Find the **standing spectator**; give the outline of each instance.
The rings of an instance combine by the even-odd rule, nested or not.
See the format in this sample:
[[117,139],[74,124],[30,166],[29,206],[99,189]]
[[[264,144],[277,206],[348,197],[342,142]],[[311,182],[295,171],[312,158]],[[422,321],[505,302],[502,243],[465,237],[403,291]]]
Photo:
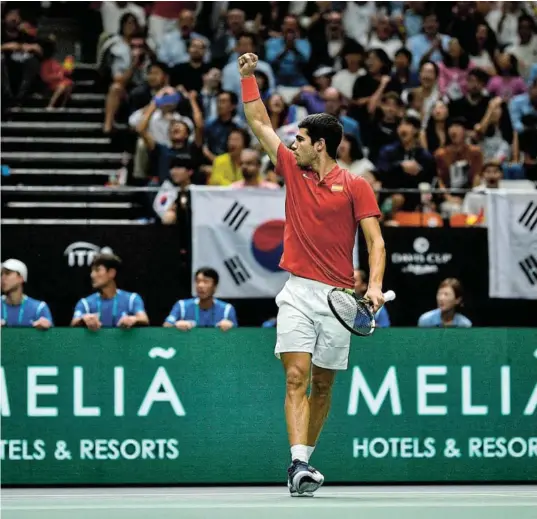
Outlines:
[[96,292],[80,300],[76,305],[71,326],[76,327],[84,326],[93,331],[97,330],[103,327],[112,327],[131,328],[138,325],[148,325],[149,321],[142,298],[137,294],[118,289],[116,278],[122,264],[121,259],[113,254],[99,254],[93,260],[91,266],[91,275],[92,286]]
[[449,114],[448,108],[443,101],[437,101],[433,109],[426,128],[425,130],[422,129],[420,137],[421,145],[433,155],[438,148],[445,147],[448,143],[447,121]]
[[482,69],[490,75],[495,75],[496,71],[494,59],[496,48],[496,41],[491,30],[486,23],[481,23],[477,26],[475,38],[475,43],[470,50],[470,58],[475,67]]
[[120,35],[111,38],[105,43],[108,47],[112,80],[105,102],[105,118],[103,128],[105,134],[111,133],[116,115],[122,103],[126,98],[127,94],[135,88],[144,84],[150,64],[150,58],[145,41],[141,35],[137,20],[134,15],[126,13],[121,20]]
[[195,38],[191,38],[189,43],[188,52],[190,60],[187,62],[179,64],[173,67],[170,72],[170,77],[172,86],[182,85],[188,91],[195,91],[199,93],[202,89],[203,85],[203,76],[209,71],[210,67],[205,61],[205,56],[207,52],[207,45],[205,40]]
[[363,176],[364,174],[373,172],[375,168],[374,164],[364,156],[362,147],[354,135],[345,133],[337,152],[337,162],[340,167],[347,170],[352,174],[358,176]]
[[115,35],[120,32],[120,21],[126,13],[133,14],[136,18],[140,28],[145,28],[146,24],[146,17],[145,10],[134,2],[104,1],[100,3],[100,9],[104,34]]
[[205,120],[211,120],[218,117],[218,96],[221,90],[221,73],[219,69],[212,67],[203,77],[203,84],[201,92],[201,104],[204,114]]
[[524,131],[524,126],[522,120],[524,116],[529,115],[537,116],[537,79],[535,79],[529,88],[528,93],[517,96],[512,99],[509,104],[509,112],[515,131],[520,132]]
[[[386,146],[381,149],[377,166],[378,177],[382,184],[383,188],[394,190],[401,189],[417,189],[420,183],[431,183],[435,173],[435,162],[431,155],[419,145],[418,139],[421,123],[416,117],[406,116],[401,121],[397,131],[399,139],[396,143]],[[383,212],[390,212],[394,213],[398,210],[414,211],[420,205],[420,195],[412,193],[397,193],[388,198],[383,205]]]
[[149,36],[159,48],[162,39],[166,34],[175,30],[177,26],[177,21],[182,11],[185,9],[191,10],[192,2],[186,1],[166,1],[155,1],[151,2],[151,13],[149,17],[148,26]]
[[240,35],[246,32],[245,25],[246,19],[244,10],[235,8],[228,11],[226,17],[226,26],[221,30],[217,31],[212,44],[213,65],[219,68],[223,68],[227,63],[236,62],[239,56],[236,50],[237,43]]
[[486,16],[486,21],[497,37],[498,43],[503,46],[515,44],[517,39],[518,23],[519,18],[523,13],[521,8],[522,2],[512,1],[505,1],[503,2],[493,2],[496,8],[490,11]]
[[7,7],[3,15],[1,41],[2,65],[2,91],[3,103],[10,104],[14,101],[18,106],[31,92],[40,70],[40,58],[42,54],[42,50],[28,24],[23,24],[19,10]]
[[308,40],[299,38],[299,29],[296,17],[290,16],[286,16],[282,28],[282,36],[270,38],[265,44],[266,58],[271,65],[276,75],[277,84],[286,87],[298,88],[308,84],[305,74],[305,69],[311,56],[311,46]]
[[418,323],[418,327],[451,327],[468,328],[472,326],[471,320],[456,311],[463,305],[463,291],[462,286],[459,280],[455,278],[448,278],[441,282],[436,295],[438,309],[427,312],[420,316]]
[[169,85],[169,74],[167,66],[165,64],[158,62],[153,62],[149,68],[147,74],[147,78],[145,82],[132,90],[128,97],[129,107],[129,115],[142,108],[150,104],[151,101],[160,90]]
[[401,110],[403,107],[401,100],[395,92],[389,92],[382,97],[382,101],[379,107],[375,112],[369,125],[368,124],[367,140],[369,148],[368,158],[374,163],[376,163],[381,149],[385,146],[392,144],[398,140],[397,131],[401,117]]
[[474,2],[459,1],[455,3],[447,26],[446,33],[450,35],[459,42],[462,49],[467,53],[475,46],[475,36],[478,24],[483,21],[483,17],[476,11]]
[[438,63],[439,71],[438,85],[440,90],[441,95],[445,95],[454,100],[462,98],[466,94],[468,73],[473,67],[468,55],[462,47],[457,39],[454,38],[449,41],[447,52],[443,52],[443,59]]
[[421,33],[423,26],[424,18],[426,11],[426,6],[427,2],[421,1],[408,2],[408,6],[404,13],[404,28],[406,33],[406,37],[410,38]]
[[397,51],[404,45],[401,41],[394,33],[392,22],[390,20],[386,15],[381,15],[377,17],[374,32],[362,35],[358,40],[365,48],[374,49],[382,49],[390,59],[393,60]]
[[[439,69],[436,63],[429,61],[425,61],[420,65],[419,76],[420,86],[415,89],[415,96],[419,98],[421,106],[420,111],[423,129],[427,126],[432,109],[441,96],[438,85]],[[402,98],[405,103],[409,103],[409,98],[410,90],[407,89],[402,95]]]
[[[483,155],[478,146],[466,144],[466,120],[462,118],[455,118],[448,121],[448,133],[450,144],[438,149],[435,153],[439,186],[443,188],[468,189],[479,185],[483,161]],[[446,214],[460,212],[463,197],[459,194],[445,193],[442,211]]]
[[358,41],[365,35],[370,33],[373,25],[373,21],[377,13],[375,2],[370,1],[352,2],[345,2],[345,9],[343,12],[343,21],[345,33],[351,38]]
[[486,191],[490,189],[498,189],[503,176],[502,170],[499,164],[495,161],[484,162],[481,174],[483,183],[473,188],[472,191],[465,195],[462,207],[462,213],[476,218],[476,223],[482,224],[486,224],[486,216],[485,214],[487,201]]
[[365,59],[365,51],[362,45],[353,40],[348,40],[341,51],[341,56],[344,62],[344,68],[335,74],[332,80],[332,86],[338,90],[348,99],[352,98],[353,87],[357,78],[362,75],[367,74],[363,67]]
[[533,64],[537,63],[537,45],[536,24],[532,17],[527,15],[520,15],[518,22],[518,36],[513,45],[508,46],[505,50],[509,53],[514,55],[518,59],[518,63],[521,76],[527,81]]
[[269,189],[279,189],[280,187],[277,183],[268,181],[262,178],[260,170],[261,168],[261,159],[258,151],[250,149],[245,149],[241,152],[240,159],[240,166],[243,178],[243,180],[237,180],[229,186],[234,189],[240,189],[249,187]]
[[70,97],[73,86],[73,81],[69,78],[70,72],[66,71],[64,67],[54,56],[56,52],[56,41],[54,36],[50,35],[42,44],[43,52],[43,60],[41,63],[40,75],[43,82],[48,88],[52,95],[46,108],[48,110],[54,109],[61,100],[60,106],[65,106]]
[[[355,269],[354,274],[355,292],[359,297],[363,297],[367,293],[368,283],[369,279],[367,274],[364,270],[360,269]],[[386,328],[391,326],[390,318],[387,309],[383,304],[375,315],[375,323],[376,327],[381,328]]]
[[395,53],[394,62],[394,70],[392,73],[392,77],[400,83],[402,89],[418,87],[419,83],[419,77],[417,73],[411,70],[412,55],[408,49],[402,47]]
[[324,65],[339,69],[342,65],[340,58],[341,51],[349,40],[345,35],[343,28],[341,12],[336,11],[329,11],[320,18],[310,27],[309,34],[309,39],[312,47],[311,58],[313,69],[319,65]]
[[[233,92],[240,97],[241,88],[240,77],[237,60],[228,63],[222,70],[222,89]],[[237,43],[237,54],[241,55],[249,53],[256,53],[255,35],[251,33],[244,33],[239,36]],[[276,85],[274,75],[271,66],[265,61],[259,59],[256,68],[256,72],[261,72],[266,75],[268,82],[267,86],[270,90],[274,89]]]
[[205,133],[205,144],[203,151],[206,158],[212,163],[217,155],[225,154],[229,135],[232,130],[238,127],[244,127],[244,123],[236,114],[238,99],[234,92],[223,91],[218,96],[217,112],[218,114],[216,119],[207,121]]
[[493,96],[498,96],[507,102],[514,96],[522,94],[526,92],[526,85],[519,73],[518,68],[518,61],[515,56],[506,52],[497,55],[495,62],[498,75],[491,78],[487,86],[488,92]]
[[[205,44],[206,48],[209,48],[210,42],[202,35],[195,32],[194,29],[196,22],[196,18],[194,12],[189,9],[183,9],[180,13],[176,27],[161,38],[158,48],[158,60],[167,64],[171,69],[175,66],[189,61],[188,49],[192,39],[202,40]],[[210,56],[208,51],[205,55],[205,61],[210,63]]]
[[28,271],[26,266],[22,261],[15,259],[9,259],[1,264],[1,276],[2,304],[1,327],[31,327],[42,330],[46,330],[53,326],[52,318],[50,310],[46,302],[34,299],[24,294],[23,284],[28,281]]
[[238,326],[237,318],[235,308],[230,304],[220,300],[214,297],[219,281],[219,273],[210,267],[199,268],[194,277],[197,297],[192,299],[180,300],[175,303],[169,315],[164,322],[164,327],[174,327],[183,331],[188,331],[195,327],[216,327],[224,331]]
[[439,62],[442,58],[441,50],[447,48],[449,41],[449,36],[440,34],[437,14],[431,13],[424,16],[423,27],[423,32],[408,39],[406,46],[413,56],[412,68],[419,71],[422,61],[428,61]]
[[250,138],[248,133],[245,129],[239,128],[234,128],[229,134],[227,144],[227,152],[216,157],[213,163],[212,172],[209,181],[209,185],[222,186],[228,186],[235,182],[243,180],[241,168],[241,157],[242,151],[248,147],[250,143]]

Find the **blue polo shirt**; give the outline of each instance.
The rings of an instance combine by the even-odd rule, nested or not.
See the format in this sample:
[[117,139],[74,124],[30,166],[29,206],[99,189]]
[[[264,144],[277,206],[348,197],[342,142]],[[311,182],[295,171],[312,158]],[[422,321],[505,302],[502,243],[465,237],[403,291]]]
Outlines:
[[199,298],[192,298],[177,301],[174,305],[170,313],[165,322],[173,325],[180,320],[191,321],[195,322],[197,327],[215,327],[221,321],[225,319],[231,321],[236,328],[238,325],[235,308],[230,304],[215,298],[212,307],[208,309],[201,309],[199,306]]
[[[425,313],[421,315],[418,321],[418,327],[444,327],[441,317],[441,309],[436,309]],[[451,327],[456,327],[467,328],[472,327],[472,322],[466,317],[459,313],[455,313],[453,321]]]
[[1,299],[2,301],[2,325],[10,327],[32,327],[34,321],[36,321],[43,316],[53,324],[51,313],[47,303],[32,298],[24,295],[20,305],[12,305],[7,303],[5,294]]
[[133,316],[140,312],[145,312],[144,302],[138,293],[133,293],[118,289],[115,296],[109,299],[102,298],[100,293],[95,293],[78,301],[76,305],[73,318],[79,318],[86,314],[99,314],[99,319],[103,327],[116,327],[120,319],[126,315]]

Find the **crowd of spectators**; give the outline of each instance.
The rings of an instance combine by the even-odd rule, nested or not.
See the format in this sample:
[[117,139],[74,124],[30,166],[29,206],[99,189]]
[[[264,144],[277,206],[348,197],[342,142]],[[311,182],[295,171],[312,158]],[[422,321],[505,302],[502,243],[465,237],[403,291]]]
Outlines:
[[[101,10],[106,31],[115,32],[100,38],[98,54],[99,69],[110,73],[103,132],[114,133],[114,122],[125,116],[131,131],[138,134],[132,176],[135,182],[156,185],[168,181],[186,191],[191,183],[234,187],[278,188],[284,184],[246,126],[241,105],[237,56],[250,51],[259,55],[256,77],[274,127],[284,143],[291,145],[302,117],[322,111],[338,116],[346,133],[339,151],[340,164],[356,175],[363,175],[377,191],[385,223],[395,224],[398,211],[431,211],[446,217],[464,210],[464,192],[482,187],[486,168],[496,163],[503,178],[537,180],[535,135],[537,124],[537,58],[536,9],[532,2],[322,2],[272,2],[255,4],[256,9],[244,3],[175,2],[177,20],[172,20],[170,5],[167,15],[158,14],[161,2],[146,5],[145,11],[136,3],[104,2]],[[159,214],[165,224],[177,221],[177,206]],[[433,187],[452,189],[440,195],[422,196]],[[245,175],[244,163],[252,164]]]
[[[100,2],[93,6],[101,12],[103,30],[94,53],[106,95],[103,133],[114,135],[122,121],[133,135],[131,184],[177,186],[186,194],[190,184],[278,189],[284,185],[246,125],[241,104],[237,56],[251,51],[259,55],[256,77],[273,126],[285,144],[291,145],[302,117],[322,110],[339,118],[346,134],[339,150],[340,164],[356,175],[363,175],[378,192],[384,223],[396,224],[399,211],[439,212],[445,219],[464,210],[464,192],[483,186],[485,169],[495,162],[503,178],[537,180],[537,5],[533,2]],[[20,103],[38,73],[51,94],[50,109],[67,99],[72,87],[68,67],[55,61],[53,39],[45,46],[15,10],[5,9],[2,28],[2,89],[13,103]],[[175,223],[185,204],[178,204],[157,213],[165,224]],[[432,188],[450,188],[443,194],[427,195]]]

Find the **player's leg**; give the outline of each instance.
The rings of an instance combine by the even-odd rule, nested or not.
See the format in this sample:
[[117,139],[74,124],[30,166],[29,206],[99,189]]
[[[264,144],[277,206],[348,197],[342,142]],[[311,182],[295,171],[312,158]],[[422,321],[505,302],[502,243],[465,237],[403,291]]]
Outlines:
[[309,399],[309,419],[307,445],[311,456],[329,412],[331,403],[332,388],[335,380],[336,371],[312,365],[311,388]]

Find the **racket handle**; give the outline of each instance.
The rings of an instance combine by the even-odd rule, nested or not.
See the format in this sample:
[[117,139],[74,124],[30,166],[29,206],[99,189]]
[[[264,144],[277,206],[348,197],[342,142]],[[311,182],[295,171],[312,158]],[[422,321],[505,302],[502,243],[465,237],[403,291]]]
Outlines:
[[385,301],[386,302],[393,301],[396,297],[396,295],[394,291],[393,290],[389,290],[383,294]]

